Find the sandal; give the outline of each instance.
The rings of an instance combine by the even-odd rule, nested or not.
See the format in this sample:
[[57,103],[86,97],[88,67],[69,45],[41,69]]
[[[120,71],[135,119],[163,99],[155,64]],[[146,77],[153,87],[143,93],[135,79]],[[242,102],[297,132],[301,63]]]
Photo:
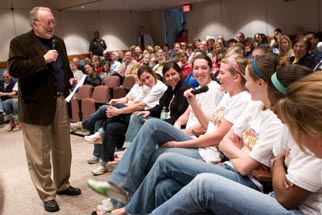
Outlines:
[[15,125],[12,125],[10,123],[7,129],[8,132],[12,131],[15,127]]
[[12,130],[13,132],[17,132],[17,131],[21,130],[21,126],[15,126]]

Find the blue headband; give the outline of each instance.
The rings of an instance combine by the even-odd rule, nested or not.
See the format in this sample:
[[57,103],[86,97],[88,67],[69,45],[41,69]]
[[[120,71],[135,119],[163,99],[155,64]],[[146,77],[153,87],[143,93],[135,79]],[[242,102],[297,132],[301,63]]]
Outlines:
[[285,95],[286,95],[286,89],[281,83],[278,79],[277,77],[277,73],[275,72],[271,77],[271,79],[272,83],[277,90],[281,93]]
[[253,64],[255,71],[259,77],[259,78],[264,80],[263,74],[262,73],[258,68],[256,62],[256,58],[254,58],[253,63]]

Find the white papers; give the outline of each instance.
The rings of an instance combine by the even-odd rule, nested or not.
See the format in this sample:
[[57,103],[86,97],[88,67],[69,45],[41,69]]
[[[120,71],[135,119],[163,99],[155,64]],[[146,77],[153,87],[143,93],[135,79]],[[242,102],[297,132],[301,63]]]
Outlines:
[[322,69],[322,59],[315,67],[313,70],[313,71],[317,71]]
[[65,98],[66,103],[67,102],[70,102],[76,92],[79,88],[80,87],[82,86],[84,82],[87,75],[83,75],[82,77],[78,82],[74,89],[69,95],[69,96]]

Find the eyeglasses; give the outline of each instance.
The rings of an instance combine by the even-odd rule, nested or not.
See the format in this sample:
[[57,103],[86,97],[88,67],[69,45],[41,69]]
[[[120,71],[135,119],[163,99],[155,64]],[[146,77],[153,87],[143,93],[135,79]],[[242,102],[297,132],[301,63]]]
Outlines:
[[51,25],[56,26],[57,22],[56,20],[43,21],[35,20],[33,21],[38,22],[39,22],[45,25],[46,26],[47,26]]
[[5,79],[9,78],[9,76],[3,76],[3,79]]

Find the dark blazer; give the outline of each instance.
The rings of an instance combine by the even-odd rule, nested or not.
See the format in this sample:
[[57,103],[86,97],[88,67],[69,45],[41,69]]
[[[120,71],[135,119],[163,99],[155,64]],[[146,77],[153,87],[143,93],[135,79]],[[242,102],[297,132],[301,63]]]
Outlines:
[[[10,44],[8,64],[10,75],[18,79],[19,89],[18,95],[19,111],[19,118],[22,122],[37,125],[41,125],[46,126],[52,123],[55,115],[57,94],[57,80],[54,74],[54,71],[47,66],[43,56],[46,52],[42,46],[40,41],[33,31],[30,31],[11,40]],[[53,37],[56,39],[56,48],[59,54],[62,59],[63,69],[65,73],[65,95],[68,95],[69,91],[69,79],[73,77],[73,74],[70,69],[65,45],[63,40],[56,36]]]
[[[315,65],[319,62],[315,62],[315,59],[307,53],[307,54],[300,59],[297,63],[297,64],[308,67],[308,68],[313,69],[314,69]],[[290,62],[292,63],[294,61],[295,57],[293,56],[291,57],[290,58]]]
[[170,118],[166,119],[165,121],[169,122],[170,124],[174,124],[177,119],[185,112],[189,105],[186,98],[183,94],[186,89],[192,88],[183,80],[181,80],[173,90],[171,86],[168,86],[168,88],[160,99],[159,104],[150,109],[147,110],[150,111],[150,116],[160,118],[161,110],[162,112],[163,107],[166,107],[167,111],[169,111],[169,105],[170,107]]

